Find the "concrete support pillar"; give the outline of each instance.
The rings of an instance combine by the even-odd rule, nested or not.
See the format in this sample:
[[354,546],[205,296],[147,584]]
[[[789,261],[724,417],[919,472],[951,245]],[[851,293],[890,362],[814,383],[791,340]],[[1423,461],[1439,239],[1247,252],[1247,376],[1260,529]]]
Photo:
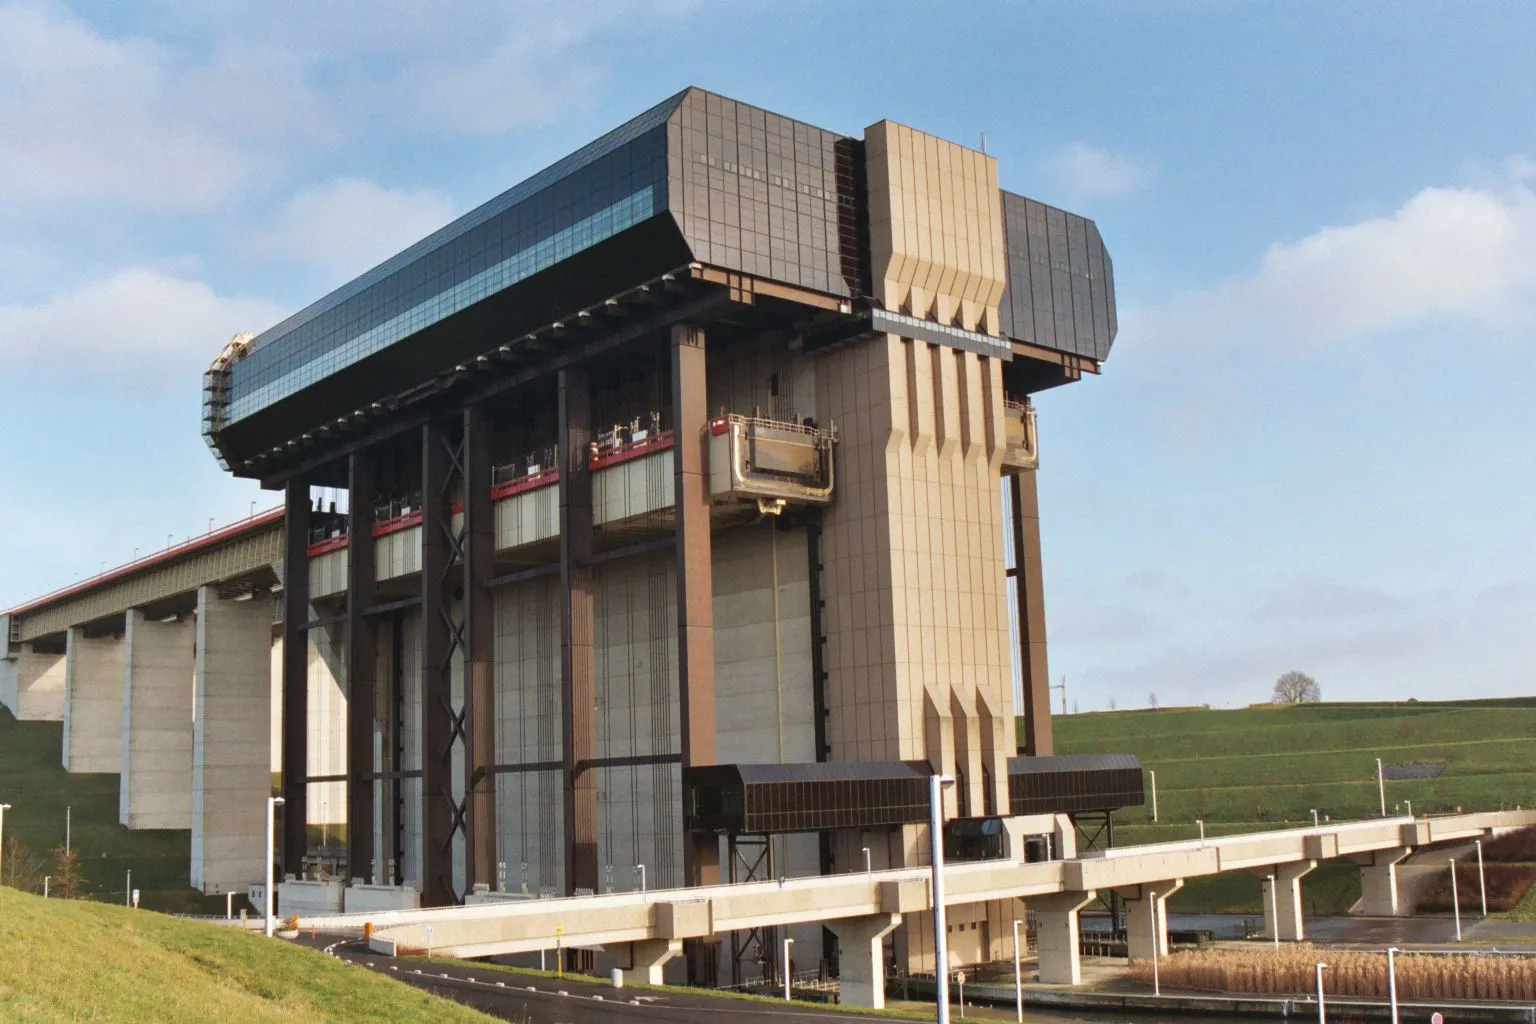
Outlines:
[[653,985],[662,985],[664,980],[663,974],[665,964],[682,952],[682,939],[649,939],[631,943],[631,966],[624,970],[625,980]]
[[492,592],[486,587],[494,573],[495,521],[491,497],[494,425],[488,408],[482,403],[464,410],[464,504],[463,603],[465,633],[464,670],[466,843],[466,891],[478,883],[497,887],[496,773],[495,652],[495,619]]
[[283,621],[280,688],[282,701],[281,734],[282,791],[285,801],[280,813],[283,823],[281,863],[286,873],[300,874],[308,845],[307,776],[308,772],[309,622],[309,574],[308,537],[311,513],[310,492],[307,481],[290,481],[285,490]]
[[457,751],[455,661],[462,653],[462,611],[454,597],[464,578],[454,567],[459,539],[453,522],[455,502],[462,497],[462,452],[457,424],[447,419],[429,421],[422,430],[422,601],[420,622],[422,743],[423,905],[444,906],[458,903],[461,895],[456,885],[455,844],[460,821],[455,764]]
[[1017,626],[1019,648],[1016,655],[1021,669],[1023,696],[1023,754],[1030,756],[1047,756],[1053,751],[1043,589],[1039,508],[1036,471],[1022,471],[1009,476],[1015,566],[1013,571],[1017,584]]
[[1041,983],[1075,986],[1081,984],[1079,911],[1095,898],[1096,893],[1091,890],[1086,892],[1067,892],[1028,899],[1026,906],[1035,913],[1037,928],[1038,972]]
[[1128,960],[1160,958],[1168,955],[1168,936],[1165,898],[1182,888],[1184,883],[1181,879],[1167,882],[1150,883],[1118,891],[1124,901],[1128,943]]
[[62,767],[70,773],[116,773],[119,769],[122,719],[123,643],[121,636],[90,637],[79,627],[70,627],[66,633],[65,682],[61,752]]
[[883,938],[902,922],[901,914],[879,914],[870,916],[829,921],[826,926],[837,936],[840,978],[840,1002],[846,1005],[876,1008],[885,1008],[884,957]]
[[348,524],[345,679],[347,690],[346,757],[346,818],[348,825],[348,878],[372,882],[380,881],[374,862],[375,760],[377,690],[376,683],[377,649],[374,621],[365,613],[373,606],[376,577],[375,543],[372,534],[376,497],[373,451],[352,452],[348,460]]
[[147,620],[141,611],[131,610],[126,614],[120,716],[121,726],[119,800],[119,823],[131,829],[190,829],[191,808],[196,658],[196,625],[191,618],[161,622]]
[[[703,329],[689,325],[675,325],[671,332],[678,651],[682,758],[684,766],[716,764],[715,658],[714,647],[712,546],[710,516],[711,507],[705,461],[707,438],[706,341]],[[689,836],[685,842],[685,881],[690,885],[714,884],[720,879],[718,837],[702,835]]]
[[[1304,931],[1300,879],[1315,869],[1317,862],[1309,860],[1275,866],[1273,873],[1274,882],[1268,875],[1263,879],[1262,891],[1265,919],[1265,935],[1272,937],[1278,934],[1281,941],[1304,941]],[[1271,885],[1278,890],[1272,897]]]
[[63,716],[65,684],[65,654],[37,650],[33,644],[21,644],[16,652],[0,662],[0,671],[3,675],[0,693],[7,707],[18,720],[61,721]]
[[1362,894],[1360,913],[1366,916],[1394,917],[1400,915],[1397,880],[1397,866],[1413,852],[1411,847],[1398,847],[1372,853],[1360,859]]
[[574,367],[560,371],[558,382],[558,440],[560,467],[560,573],[562,598],[560,606],[563,755],[562,764],[566,894],[598,888],[598,837],[596,775],[588,765],[597,753],[594,598],[593,575],[590,563],[594,536],[593,485],[588,460],[591,437],[590,384],[585,369]]
[[265,850],[266,798],[272,794],[269,735],[272,615],[269,601],[261,594],[247,600],[222,600],[214,588],[198,589],[197,638],[192,766],[191,835],[191,884],[209,894],[241,890],[262,879],[270,852]]

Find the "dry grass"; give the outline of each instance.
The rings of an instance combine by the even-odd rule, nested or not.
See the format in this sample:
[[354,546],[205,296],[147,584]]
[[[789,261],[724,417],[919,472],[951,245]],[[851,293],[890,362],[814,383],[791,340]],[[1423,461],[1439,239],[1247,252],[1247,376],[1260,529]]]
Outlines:
[[47,900],[0,887],[0,1020],[44,1024],[85,1021],[172,1024],[237,1021],[253,1024],[312,1024],[316,1022],[382,1021],[391,1024],[469,1024],[494,1018],[293,944],[214,925],[79,901]]
[[[1488,909],[1494,912],[1506,912],[1517,906],[1536,882],[1536,865],[1504,864],[1488,864],[1485,869]],[[1477,869],[1475,863],[1461,863],[1456,870],[1456,888],[1462,914],[1469,914],[1479,910],[1481,896]],[[1436,880],[1420,899],[1417,909],[1422,912],[1451,913],[1455,907],[1452,897],[1450,872],[1448,868]]]
[[1486,862],[1520,863],[1536,863],[1536,827],[1516,830],[1484,843],[1484,857]]
[[[1266,995],[1305,994],[1315,991],[1315,964],[1321,961],[1330,964],[1324,978],[1327,994],[1386,999],[1388,992],[1386,958],[1383,953],[1352,952],[1299,945],[1276,951],[1214,949],[1174,953],[1159,963],[1160,984],[1172,988]],[[1494,956],[1450,956],[1402,954],[1396,958],[1398,993],[1402,1000],[1443,999],[1536,1002],[1536,957]],[[1132,979],[1148,984],[1153,980],[1151,960],[1133,961]]]

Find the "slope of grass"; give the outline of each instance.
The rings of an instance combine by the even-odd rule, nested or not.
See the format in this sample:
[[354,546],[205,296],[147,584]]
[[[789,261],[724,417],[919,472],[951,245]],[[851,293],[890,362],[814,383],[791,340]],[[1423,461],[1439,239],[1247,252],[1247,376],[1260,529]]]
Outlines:
[[215,1021],[291,1024],[369,1020],[406,1024],[489,1022],[492,1018],[308,949],[234,929],[93,903],[44,899],[0,888],[0,1020],[46,1024],[57,1021],[200,1023]]
[[[1054,725],[1057,753],[1132,753],[1157,774],[1159,821],[1151,822],[1151,804],[1116,813],[1116,842],[1121,845],[1189,839],[1199,835],[1196,819],[1205,818],[1208,836],[1311,824],[1311,811],[1337,819],[1369,818],[1381,813],[1375,758],[1389,765],[1432,764],[1444,769],[1437,778],[1386,782],[1387,810],[1436,813],[1536,806],[1536,697],[1483,701],[1384,703],[1334,703],[1284,707],[1264,705],[1234,710],[1175,708],[1057,716]],[[1235,874],[1191,881],[1169,901],[1175,910],[1262,913],[1258,875]],[[1358,874],[1350,864],[1324,864],[1302,884],[1306,900],[1322,914],[1343,912],[1359,895]]]
[[141,889],[142,905],[184,911],[202,910],[202,896],[189,888],[190,832],[183,830],[130,830],[118,825],[119,776],[112,774],[79,775],[65,772],[60,764],[62,724],[54,722],[20,722],[0,706],[0,802],[12,805],[5,813],[4,828],[7,847],[13,837],[42,864],[41,874],[55,874],[51,851],[64,844],[66,807],[71,808],[71,845],[78,857],[87,895],[110,901],[122,901],[128,871],[133,871],[134,887]]

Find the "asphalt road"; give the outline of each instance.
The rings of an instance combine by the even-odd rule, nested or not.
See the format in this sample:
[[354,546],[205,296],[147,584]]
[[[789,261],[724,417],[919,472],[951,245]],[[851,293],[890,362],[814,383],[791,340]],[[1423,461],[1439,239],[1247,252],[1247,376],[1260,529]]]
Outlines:
[[778,1007],[750,1001],[643,989],[614,989],[609,985],[582,979],[556,979],[498,971],[471,964],[460,965],[381,957],[368,951],[361,941],[322,936],[312,940],[306,936],[302,941],[367,970],[375,970],[422,989],[518,1024],[615,1024],[626,1021],[697,1023],[705,1013],[722,1023],[739,1021],[754,1024],[788,1021],[804,1024],[816,1020],[840,1021],[869,1020],[867,1016],[807,1005]]

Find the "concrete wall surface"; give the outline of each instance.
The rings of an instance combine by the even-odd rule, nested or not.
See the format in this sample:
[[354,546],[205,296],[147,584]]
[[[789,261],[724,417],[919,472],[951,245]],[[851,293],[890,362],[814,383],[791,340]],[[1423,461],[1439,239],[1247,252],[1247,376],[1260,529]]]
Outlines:
[[141,612],[131,610],[126,617],[120,711],[121,728],[119,802],[119,823],[133,829],[190,829],[191,813],[196,625],[190,618],[163,622],[147,620]]
[[71,773],[116,773],[119,769],[122,711],[123,663],[124,647],[122,638],[117,636],[89,637],[78,626],[67,630],[65,665],[65,692],[61,749],[61,765]]
[[215,589],[203,587],[198,594],[193,751],[191,866],[192,885],[210,894],[242,890],[265,874],[266,799],[271,793],[270,754],[271,608],[264,600],[220,600]]

